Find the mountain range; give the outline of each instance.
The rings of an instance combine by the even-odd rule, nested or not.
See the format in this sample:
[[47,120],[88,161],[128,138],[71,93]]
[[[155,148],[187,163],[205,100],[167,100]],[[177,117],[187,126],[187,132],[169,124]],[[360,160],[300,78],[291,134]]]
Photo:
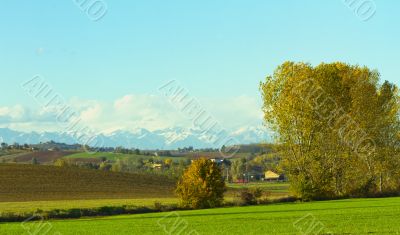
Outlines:
[[[198,149],[203,148],[221,148],[215,145],[216,140],[220,136],[231,140],[226,145],[239,144],[246,144],[271,142],[271,137],[268,131],[265,127],[248,127],[229,132],[228,131],[220,132],[205,132],[199,129],[175,127],[161,130],[151,131],[144,129],[136,129],[132,131],[126,131],[120,130],[109,133],[99,133],[95,138],[105,147],[116,147],[121,146],[127,148],[152,149],[177,149],[191,146]],[[54,141],[59,143],[74,144],[79,143],[72,133],[58,132],[23,132],[12,130],[8,128],[0,128],[0,142],[4,142],[10,144],[16,143],[23,144],[33,144],[44,143],[50,141]]]

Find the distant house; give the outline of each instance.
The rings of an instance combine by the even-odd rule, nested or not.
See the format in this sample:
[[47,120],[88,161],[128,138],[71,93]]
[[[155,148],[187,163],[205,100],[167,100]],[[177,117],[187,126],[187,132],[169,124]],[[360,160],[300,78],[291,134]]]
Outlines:
[[155,169],[162,169],[162,164],[160,164],[154,163],[153,165],[152,163],[152,168]]
[[216,163],[220,163],[224,162],[224,159],[222,158],[214,158],[210,159],[211,161]]
[[272,171],[269,171],[265,172],[265,181],[279,181],[281,179],[281,175],[278,174]]
[[249,183],[248,180],[244,179],[239,179],[234,182],[235,183]]

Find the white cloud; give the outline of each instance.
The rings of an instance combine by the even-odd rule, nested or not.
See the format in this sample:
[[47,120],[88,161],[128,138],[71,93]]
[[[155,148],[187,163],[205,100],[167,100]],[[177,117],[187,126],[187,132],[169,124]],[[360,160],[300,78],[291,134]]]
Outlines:
[[24,108],[20,105],[16,105],[12,107],[0,107],[0,118],[2,118],[14,120],[22,119],[24,115]]
[[236,129],[240,127],[254,126],[258,126],[262,124],[263,115],[261,107],[262,107],[261,100],[255,97],[247,96],[244,95],[236,97],[228,98],[212,99],[208,98],[200,101],[204,104],[204,108],[212,114],[225,128],[230,129]]
[[116,110],[122,110],[126,108],[133,103],[132,102],[132,101],[134,97],[133,95],[127,95],[123,97],[122,98],[115,101],[114,106]]
[[37,131],[54,131],[58,130],[55,121],[56,119],[55,114],[50,111],[40,107],[25,107],[21,105],[16,105],[11,107],[0,107],[0,127],[5,127],[21,131],[27,132],[36,130]]
[[[117,130],[133,130],[139,128],[143,128],[151,130],[163,129],[176,126],[187,127],[192,127],[192,121],[186,115],[169,102],[165,96],[159,95],[128,94],[111,102],[102,102],[94,100],[85,100],[74,97],[68,101],[70,108],[78,114],[82,120],[82,123],[94,131],[103,132],[109,132]],[[209,115],[215,118],[224,129],[231,130],[239,127],[260,125],[262,122],[261,101],[256,98],[248,96],[240,96],[232,98],[202,98],[198,100],[204,110]],[[0,107],[0,125],[9,127],[14,129],[28,131],[52,131],[59,126],[56,122],[55,114],[41,108],[40,107],[35,110],[17,105],[13,107]]]
[[102,110],[102,108],[100,104],[95,104],[94,106],[90,107],[85,110],[82,111],[80,117],[83,121],[92,121],[97,119],[101,116]]

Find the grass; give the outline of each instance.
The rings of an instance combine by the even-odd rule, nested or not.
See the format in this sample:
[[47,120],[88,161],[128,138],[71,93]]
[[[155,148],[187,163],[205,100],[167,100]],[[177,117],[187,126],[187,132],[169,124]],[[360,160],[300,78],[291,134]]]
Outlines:
[[83,153],[78,153],[67,156],[64,158],[77,159],[87,159],[85,158],[94,159],[99,159],[104,158],[111,161],[115,161],[119,159],[124,160],[122,159],[127,159],[136,160],[141,158],[144,159],[159,159],[161,160],[170,158],[177,162],[186,158],[182,157],[164,157],[162,156],[158,157],[142,155],[130,154],[125,154],[106,152],[101,152],[93,153],[81,152]]
[[33,158],[35,158],[39,164],[50,164],[57,160],[58,159],[62,158],[68,155],[76,153],[77,152],[71,151],[36,151],[34,152],[29,152],[21,154],[18,155],[14,157],[14,161],[18,163],[31,163]]
[[102,199],[124,199],[128,198],[132,199],[151,198],[164,198],[173,197],[174,181],[162,176],[153,175],[133,174],[106,172],[98,170],[90,170],[75,168],[66,168],[50,166],[36,165],[12,164],[0,164],[0,202],[46,201],[63,200]]
[[48,211],[58,209],[62,209],[64,210],[77,208],[82,209],[88,209],[101,207],[106,206],[121,206],[125,205],[127,206],[150,207],[154,207],[155,202],[159,202],[165,205],[168,204],[177,204],[179,199],[172,197],[168,198],[164,198],[122,199],[105,199],[83,200],[73,200],[51,201],[40,201],[18,202],[0,202],[0,214],[9,212],[18,213],[25,213],[34,212],[39,209],[43,211]]
[[[189,234],[192,230],[200,234],[380,234],[400,234],[400,198],[386,198],[384,199],[359,199],[304,203],[292,203],[263,206],[225,208],[205,210],[189,211],[122,216],[72,220],[56,220],[43,224],[42,228],[51,230],[51,234],[59,233],[64,234],[179,234]],[[29,230],[32,234],[38,223],[25,224],[13,223],[0,224],[0,234],[21,234]]]
[[[97,199],[75,200],[66,200],[44,201],[0,202],[0,213],[8,212],[19,213],[26,213],[33,212],[39,209],[44,211],[48,211],[56,209],[73,209],[75,208],[86,209],[108,206],[121,206],[125,205],[130,206],[134,206],[153,207],[155,202],[159,202],[165,205],[178,204],[178,199],[172,194],[166,194],[162,193],[162,195],[167,195],[167,197],[158,198],[153,195],[147,198],[115,199]],[[282,189],[287,189],[288,184],[284,183],[253,183],[251,184],[242,185],[232,184],[228,184],[228,190],[225,195],[225,201],[230,202],[234,201],[234,195],[240,191],[238,190],[247,187],[251,188],[256,186],[264,189],[272,194],[268,198],[274,199],[288,196],[288,192]]]

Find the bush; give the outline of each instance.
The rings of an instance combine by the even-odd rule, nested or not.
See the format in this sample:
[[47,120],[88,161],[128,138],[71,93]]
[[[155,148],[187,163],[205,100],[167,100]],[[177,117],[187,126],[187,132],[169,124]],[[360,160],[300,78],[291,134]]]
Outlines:
[[254,188],[248,189],[246,188],[245,190],[244,188],[240,194],[241,204],[244,205],[252,205],[261,204],[261,203],[263,199],[262,197],[265,195],[266,195],[262,189],[260,188]]
[[179,209],[177,205],[174,204],[170,205],[165,205],[160,202],[154,202],[154,210],[158,212],[165,212],[177,210]]
[[79,209],[70,209],[66,210],[66,218],[79,218],[83,215],[81,215],[81,210]]
[[191,208],[198,209],[218,207],[222,205],[223,201],[224,193],[226,189],[224,179],[223,180],[221,169],[217,165],[217,164],[204,158],[193,161],[193,162],[183,175],[177,186],[176,192],[181,200],[181,205],[186,208]]

